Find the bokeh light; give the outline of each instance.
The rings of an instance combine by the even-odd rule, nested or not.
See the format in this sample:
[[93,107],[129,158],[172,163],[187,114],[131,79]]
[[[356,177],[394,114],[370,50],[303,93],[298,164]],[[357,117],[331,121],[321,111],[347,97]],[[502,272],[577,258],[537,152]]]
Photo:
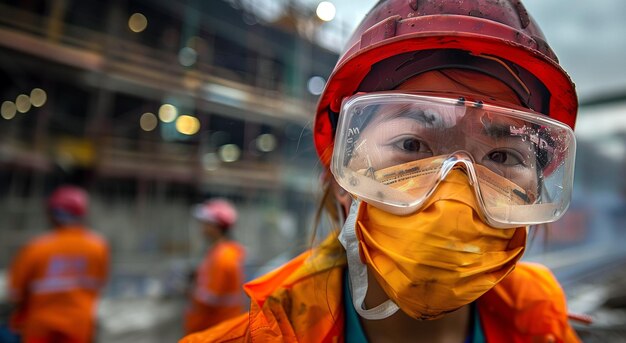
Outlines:
[[219,169],[220,163],[220,159],[216,153],[212,152],[208,153],[207,153],[202,156],[202,165],[205,170],[210,171],[214,171],[218,169]]
[[148,23],[147,19],[143,14],[139,13],[135,13],[130,16],[128,23],[130,30],[136,33],[138,33],[144,31],[147,27]]
[[187,135],[191,135],[195,134],[199,131],[200,127],[200,123],[197,118],[189,115],[182,115],[176,119],[176,127],[177,131],[183,134]]
[[16,104],[11,101],[4,101],[1,106],[0,111],[1,116],[5,119],[9,120],[15,117],[16,113]]
[[161,121],[167,123],[173,122],[176,118],[178,114],[178,111],[176,107],[170,104],[163,104],[159,109],[158,116]]
[[318,4],[316,11],[318,18],[324,21],[331,21],[335,18],[336,10],[334,4],[328,1],[323,1]]
[[325,79],[319,76],[313,76],[308,80],[307,85],[308,90],[311,94],[316,95],[320,95],[322,92],[324,88],[326,81]]
[[140,126],[142,130],[147,131],[152,131],[156,128],[158,124],[158,120],[155,114],[148,112],[147,112],[143,114],[142,115],[140,119]]
[[21,113],[25,113],[29,111],[31,107],[31,104],[30,99],[27,95],[23,94],[21,94],[17,96],[15,103],[17,111]]
[[47,95],[45,91],[43,89],[39,88],[34,88],[30,93],[30,101],[33,107],[41,107],[46,103],[47,99]]
[[234,162],[238,160],[241,154],[241,151],[239,147],[235,144],[227,144],[220,147],[218,152],[220,157],[222,161],[227,162]]
[[269,152],[273,151],[276,147],[277,143],[277,141],[274,135],[267,133],[269,134],[263,134],[259,136],[256,140],[256,145],[258,149],[259,150],[263,152]]
[[190,47],[185,47],[180,50],[178,55],[179,63],[184,66],[187,67],[191,66],[196,63],[197,59],[197,54],[196,50]]

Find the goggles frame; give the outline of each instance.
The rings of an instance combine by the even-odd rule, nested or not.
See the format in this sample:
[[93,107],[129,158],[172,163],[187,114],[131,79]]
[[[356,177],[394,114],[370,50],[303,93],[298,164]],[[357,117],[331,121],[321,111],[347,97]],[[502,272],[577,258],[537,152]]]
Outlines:
[[[495,228],[509,228],[553,222],[559,219],[566,211],[571,200],[576,144],[574,133],[569,126],[534,111],[490,98],[487,103],[477,99],[475,95],[458,93],[441,93],[398,91],[384,91],[368,93],[358,93],[343,100],[336,132],[333,155],[331,161],[331,171],[339,185],[358,198],[392,214],[405,215],[419,211],[442,182],[453,169],[462,169],[467,176],[481,211],[479,215],[484,222]],[[423,102],[432,102],[452,106],[461,106],[480,109],[490,113],[501,114],[532,123],[541,127],[549,127],[567,136],[567,146],[560,146],[560,154],[556,154],[551,162],[542,170],[544,175],[549,175],[557,169],[565,168],[561,190],[563,194],[559,196],[560,202],[525,205],[524,214],[532,218],[532,206],[543,205],[535,220],[507,221],[499,219],[490,214],[481,190],[481,183],[475,167],[476,163],[472,154],[462,149],[453,151],[441,156],[445,158],[437,173],[436,180],[428,192],[422,197],[409,202],[405,201],[394,202],[384,201],[366,192],[360,191],[351,185],[352,181],[348,182],[343,174],[350,158],[340,148],[346,139],[346,127],[350,127],[350,116],[346,115],[354,106],[386,98],[392,104],[394,100],[405,99],[413,99]],[[538,179],[538,187],[544,188],[543,181]],[[541,189],[540,194],[550,195],[548,191]]]

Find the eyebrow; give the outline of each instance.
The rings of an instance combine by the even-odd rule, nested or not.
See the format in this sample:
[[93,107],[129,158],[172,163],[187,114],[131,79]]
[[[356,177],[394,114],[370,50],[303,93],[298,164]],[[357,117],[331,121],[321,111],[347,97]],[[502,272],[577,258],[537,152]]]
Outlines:
[[[437,120],[442,118],[442,116],[436,108],[426,108],[416,107],[408,105],[402,105],[401,108],[389,110],[389,114],[382,117],[380,122],[385,122],[400,118],[407,118],[426,125],[431,128],[446,128],[443,120]],[[482,127],[481,134],[491,138],[505,138],[516,139],[522,136],[518,135],[511,135],[511,123],[485,123],[481,117],[480,124]],[[432,110],[440,116],[436,118],[424,112],[429,109]],[[378,113],[385,113],[384,109]],[[464,114],[468,116],[472,114]]]
[[486,136],[493,138],[517,138],[522,136],[520,135],[516,135],[512,134],[511,129],[511,123],[497,123],[485,122],[481,116],[480,123],[482,127],[481,133]]
[[[381,118],[383,122],[388,121],[402,117],[414,120],[421,123],[426,124],[432,127],[434,126],[434,123],[438,122],[438,120],[441,116],[441,114],[439,118],[435,118],[431,115],[426,114],[424,108],[416,108],[408,105],[404,105],[399,109],[394,111],[390,114]],[[439,114],[438,110],[433,112],[435,112]],[[442,123],[441,119],[439,122]]]
[[482,123],[483,125],[482,131],[483,135],[494,138],[499,138],[508,137],[512,138],[510,130],[510,125],[502,124],[488,124]]

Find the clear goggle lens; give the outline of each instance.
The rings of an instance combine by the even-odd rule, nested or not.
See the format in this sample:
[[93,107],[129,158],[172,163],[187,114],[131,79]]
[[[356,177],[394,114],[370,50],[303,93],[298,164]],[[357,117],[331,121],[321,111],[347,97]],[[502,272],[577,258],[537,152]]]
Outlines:
[[392,91],[356,95],[346,99],[342,105],[335,141],[331,170],[339,184],[350,193],[373,205],[392,213],[402,215],[417,211],[451,170],[460,168],[465,171],[473,187],[485,221],[495,227],[505,228],[551,222],[561,217],[569,205],[573,180],[575,136],[568,126],[539,114],[458,99]]

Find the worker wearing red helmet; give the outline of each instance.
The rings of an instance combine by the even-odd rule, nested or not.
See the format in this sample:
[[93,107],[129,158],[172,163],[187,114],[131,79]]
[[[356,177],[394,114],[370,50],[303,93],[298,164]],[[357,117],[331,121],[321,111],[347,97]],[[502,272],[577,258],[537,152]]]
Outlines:
[[93,341],[98,296],[107,279],[109,264],[109,253],[107,244],[103,238],[86,227],[84,222],[88,209],[88,194],[82,189],[75,186],[61,186],[50,195],[46,204],[48,216],[53,230],[33,239],[20,250],[11,267],[9,277],[10,297],[17,307],[13,314],[12,323],[22,337],[22,341],[27,343],[68,342],[85,343]]
[[201,223],[202,232],[210,245],[202,261],[196,270],[194,283],[190,296],[190,302],[185,314],[185,332],[191,333],[203,330],[240,314],[244,311],[242,290],[243,278],[243,265],[245,254],[243,247],[228,236],[237,220],[237,212],[233,205],[227,200],[217,198],[195,206],[192,216]]
[[[568,208],[572,190],[575,143],[573,132],[577,109],[576,89],[520,0],[380,0],[358,26],[333,71],[320,98],[315,119],[314,138],[319,158],[335,178],[327,183],[327,195],[323,205],[339,222],[340,232],[275,271],[243,286],[251,298],[250,312],[216,328],[184,339],[184,343],[235,341],[293,342],[579,342],[568,321],[564,294],[554,276],[543,266],[519,262],[525,250],[528,227],[558,220]],[[350,194],[352,201],[345,201],[341,190]]]

